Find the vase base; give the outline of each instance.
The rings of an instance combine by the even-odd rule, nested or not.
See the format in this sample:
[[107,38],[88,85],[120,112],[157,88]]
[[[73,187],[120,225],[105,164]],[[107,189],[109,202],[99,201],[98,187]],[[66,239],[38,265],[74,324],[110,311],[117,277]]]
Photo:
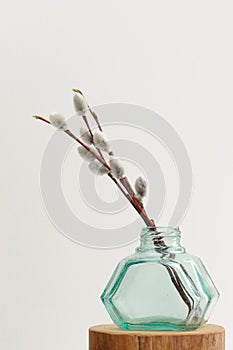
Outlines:
[[194,330],[201,326],[201,325],[205,323],[206,322],[192,324],[192,323],[188,324],[179,319],[171,318],[168,320],[167,318],[159,317],[158,317],[156,321],[153,319],[148,318],[138,319],[134,319],[134,322],[130,322],[124,323],[116,322],[116,324],[120,329],[125,330],[131,330],[135,331],[139,330],[142,331],[146,330],[147,331],[189,331]]

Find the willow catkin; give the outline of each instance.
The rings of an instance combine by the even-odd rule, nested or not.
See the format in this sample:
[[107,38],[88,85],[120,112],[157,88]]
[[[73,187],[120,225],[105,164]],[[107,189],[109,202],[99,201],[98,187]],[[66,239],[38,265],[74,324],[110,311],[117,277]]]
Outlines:
[[86,144],[90,145],[94,142],[93,141],[92,137],[89,131],[83,127],[81,127],[80,130],[80,137]]
[[67,130],[68,128],[68,126],[66,122],[65,117],[61,114],[56,112],[49,114],[49,119],[52,126],[56,127],[58,129],[63,130]]
[[145,179],[140,176],[136,179],[135,184],[135,189],[137,196],[141,199],[146,196],[147,190],[147,183]]
[[90,171],[96,175],[100,175],[101,176],[106,174],[110,171],[107,168],[98,161],[96,160],[94,160],[89,163],[89,167]]
[[113,158],[111,157],[109,161],[109,162],[111,169],[112,174],[118,179],[121,179],[124,175],[124,168],[121,164],[119,160],[117,158]]
[[106,139],[102,132],[95,132],[93,138],[93,142],[96,147],[102,151],[107,152],[107,154],[110,150],[110,146],[109,143]]
[[84,160],[89,161],[93,161],[95,159],[94,155],[82,146],[79,146],[77,149],[79,153],[79,154]]
[[73,98],[73,100],[74,108],[77,114],[83,116],[87,112],[89,108],[87,103],[85,99],[81,93],[79,92],[75,92]]

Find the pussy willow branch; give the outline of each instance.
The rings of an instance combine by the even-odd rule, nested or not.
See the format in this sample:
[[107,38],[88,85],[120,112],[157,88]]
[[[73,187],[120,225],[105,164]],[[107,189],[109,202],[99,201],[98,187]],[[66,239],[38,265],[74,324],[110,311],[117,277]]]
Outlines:
[[[111,172],[111,168],[107,163],[104,158],[95,152],[87,145],[81,140],[77,137],[68,129],[67,130],[63,130],[66,134],[72,138],[77,142],[95,157],[102,165],[108,169],[108,175],[110,179],[114,182],[126,198],[132,205],[142,218],[148,227],[153,227],[156,233],[156,228],[155,224],[153,220],[149,218],[145,210],[141,204],[136,198],[132,189],[130,185],[128,187],[128,179],[125,177],[122,183],[128,192],[125,192],[121,185]],[[172,282],[175,287],[188,308],[188,314],[190,314],[193,306],[193,299],[181,281],[176,271],[172,266],[167,266],[165,263],[164,265],[168,272],[170,276]],[[40,116],[34,116],[34,118],[42,121],[48,124],[52,124],[48,120]],[[166,245],[162,239],[160,244],[166,249]]]
[[[96,158],[108,171],[108,175],[111,180],[115,183],[124,195],[126,198],[140,215],[144,221],[147,226],[155,226],[153,220],[150,219],[145,211],[138,202],[127,193],[126,193],[117,180],[113,175],[111,172],[111,168],[110,167],[105,160],[102,159],[99,154],[98,154],[94,151],[87,145],[81,140],[77,137],[68,129],[66,130],[62,130],[82,146]],[[42,121],[48,124],[52,124],[48,120],[43,117],[39,116],[34,116],[34,118]]]

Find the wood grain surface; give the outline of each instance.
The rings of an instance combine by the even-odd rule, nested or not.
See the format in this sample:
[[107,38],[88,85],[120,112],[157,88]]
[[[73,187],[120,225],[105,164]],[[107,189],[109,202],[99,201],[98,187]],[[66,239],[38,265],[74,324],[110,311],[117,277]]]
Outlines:
[[194,331],[185,332],[137,331],[125,331],[120,329],[112,324],[109,325],[99,325],[89,328],[89,350],[225,350],[225,331],[223,327],[215,324],[206,324]]

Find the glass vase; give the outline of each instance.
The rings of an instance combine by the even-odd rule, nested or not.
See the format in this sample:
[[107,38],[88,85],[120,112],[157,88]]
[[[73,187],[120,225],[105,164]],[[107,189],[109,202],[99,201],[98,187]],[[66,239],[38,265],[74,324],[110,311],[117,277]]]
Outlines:
[[126,330],[158,330],[181,331],[196,329],[208,320],[210,313],[218,298],[219,294],[212,280],[200,259],[187,253],[180,243],[180,232],[179,228],[166,227],[148,227],[142,230],[140,241],[140,246],[136,249],[135,253],[125,258],[119,263],[102,294],[101,299],[114,323],[120,328]]

